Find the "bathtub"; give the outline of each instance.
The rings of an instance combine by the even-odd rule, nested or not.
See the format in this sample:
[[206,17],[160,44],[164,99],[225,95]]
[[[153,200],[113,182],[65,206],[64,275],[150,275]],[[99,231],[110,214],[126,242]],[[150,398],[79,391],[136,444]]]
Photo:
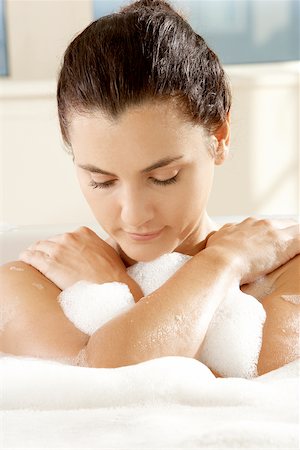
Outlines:
[[[46,448],[149,449],[250,448],[299,449],[299,359],[269,373],[253,379],[235,378],[216,378],[204,364],[192,358],[177,356],[167,356],[129,366],[114,368],[92,368],[75,366],[56,361],[0,353],[1,416],[3,448]],[[19,227],[3,224],[0,236],[2,262],[17,259],[19,252],[33,241],[76,229],[81,223]],[[241,221],[241,216],[213,218],[219,224]],[[107,236],[96,223],[86,224],[103,238]]]
[[[0,225],[0,264],[1,264],[18,259],[19,253],[31,244],[38,240],[42,240],[58,234],[74,230],[82,225],[87,226],[97,233],[102,239],[106,239],[108,236],[106,232],[95,222],[87,222],[65,223],[58,224],[28,225],[20,226],[1,222]],[[231,215],[233,216],[210,216],[217,226],[221,226],[226,223],[236,223],[240,222],[246,218],[246,216]],[[283,222],[287,220],[298,220],[295,215],[257,215],[256,217],[260,218],[275,219]]]

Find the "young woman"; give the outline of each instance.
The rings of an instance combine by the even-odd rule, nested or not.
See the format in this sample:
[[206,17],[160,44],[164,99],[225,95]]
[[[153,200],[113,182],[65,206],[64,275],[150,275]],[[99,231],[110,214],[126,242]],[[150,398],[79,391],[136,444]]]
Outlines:
[[[228,153],[230,137],[230,116],[231,96],[229,84],[218,59],[205,42],[169,4],[161,0],[141,0],[121,9],[119,13],[104,17],[92,23],[69,44],[58,78],[57,96],[58,112],[63,139],[72,155],[81,189],[97,220],[110,237],[107,243],[86,227],[35,243],[20,255],[20,260],[4,265],[1,269],[3,324],[1,351],[18,355],[29,355],[45,358],[74,358],[84,350],[88,366],[94,367],[117,367],[169,355],[178,355],[196,358],[214,313],[233,284],[239,283],[243,291],[252,295],[262,302],[266,312],[262,347],[258,363],[259,375],[298,358],[299,258],[299,225],[278,224],[249,218],[238,224],[228,224],[218,230],[206,212],[215,166],[223,163]],[[90,337],[79,330],[65,317],[57,301],[60,291],[83,279],[99,283],[118,281],[128,285],[136,301],[135,306],[102,326]],[[127,275],[126,268],[138,261],[149,261],[173,251],[191,255],[191,259],[162,286],[150,295],[143,297],[140,287]],[[181,317],[180,328],[176,318]]]

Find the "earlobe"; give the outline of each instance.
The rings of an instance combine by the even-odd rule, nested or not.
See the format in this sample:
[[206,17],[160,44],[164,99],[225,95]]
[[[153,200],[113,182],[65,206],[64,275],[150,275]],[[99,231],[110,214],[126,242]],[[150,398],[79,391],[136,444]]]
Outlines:
[[230,134],[230,113],[228,113],[225,121],[218,129],[214,134],[216,139],[217,143],[215,151],[215,165],[219,165],[223,163],[227,157],[229,152]]
[[221,142],[222,139],[228,147],[230,143],[230,113],[228,113],[227,116],[226,120],[223,123],[214,133],[215,137],[217,138],[218,142]]
[[225,139],[221,139],[218,143],[217,150],[216,148],[215,155],[215,165],[221,165],[226,159],[228,155],[229,151],[229,144],[228,146]]

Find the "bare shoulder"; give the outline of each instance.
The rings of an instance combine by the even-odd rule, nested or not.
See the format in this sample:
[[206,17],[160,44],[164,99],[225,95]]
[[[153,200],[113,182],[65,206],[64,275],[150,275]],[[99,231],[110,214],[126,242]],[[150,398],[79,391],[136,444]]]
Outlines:
[[300,304],[300,255],[298,255],[292,259],[275,271],[274,270],[275,276],[273,280],[271,292],[268,293],[263,300],[264,306],[271,305],[277,308],[289,308],[291,309],[296,308],[298,311]]
[[245,293],[253,296],[261,301],[275,291],[278,295],[286,293],[288,291],[300,294],[300,255],[298,255],[272,272],[251,283],[241,286],[241,290]]
[[15,260],[0,267],[0,276],[1,294],[0,299],[1,321],[0,351],[11,354],[54,359],[62,359],[77,356],[90,337],[79,330],[65,315],[57,299],[61,290],[38,270],[22,261]]
[[261,301],[266,313],[266,319],[263,331],[263,341],[258,363],[258,373],[262,374],[282,366],[300,357],[299,350],[299,339],[300,323],[299,319],[300,299],[300,279],[299,275],[300,261],[300,255],[298,255],[277,270],[277,275],[274,281],[272,291],[267,295]]
[[275,286],[276,290],[285,290],[287,289],[295,291],[295,293],[300,294],[300,255],[297,255],[292,259],[278,269],[278,276],[276,277]]

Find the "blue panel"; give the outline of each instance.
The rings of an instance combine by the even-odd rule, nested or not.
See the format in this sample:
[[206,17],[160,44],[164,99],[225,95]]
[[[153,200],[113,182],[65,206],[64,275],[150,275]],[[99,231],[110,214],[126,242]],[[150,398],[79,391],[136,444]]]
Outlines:
[[111,14],[118,11],[119,8],[128,4],[129,4],[129,2],[125,0],[94,0],[93,5],[94,14],[94,18],[97,19],[102,16]]
[[0,76],[8,76],[7,60],[6,39],[5,18],[4,0],[0,0]]
[[[224,64],[271,62],[295,60],[300,60],[300,0],[168,0],[174,7],[180,9],[196,32],[205,38],[208,44],[218,55]],[[119,7],[130,3],[129,1],[113,0],[94,0],[94,19],[117,11]]]

